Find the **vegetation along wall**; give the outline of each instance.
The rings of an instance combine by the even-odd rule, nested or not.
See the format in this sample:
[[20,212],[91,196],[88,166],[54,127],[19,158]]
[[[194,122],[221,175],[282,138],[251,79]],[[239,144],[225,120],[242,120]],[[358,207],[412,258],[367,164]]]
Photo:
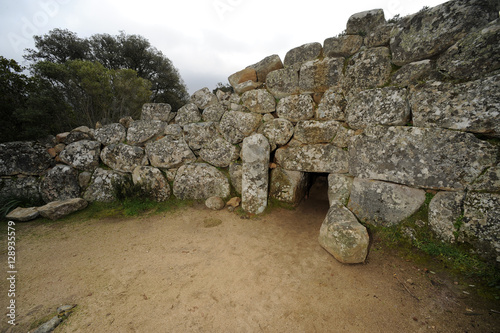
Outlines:
[[[117,184],[133,183],[154,200],[163,201],[172,196],[182,199],[230,198],[232,188],[241,195],[243,210],[253,214],[262,213],[270,197],[295,205],[304,197],[310,173],[328,173],[330,209],[320,230],[319,243],[342,263],[362,262],[366,259],[369,236],[363,224],[390,226],[399,224],[425,208],[430,228],[445,242],[470,242],[475,249],[493,260],[500,261],[500,40],[499,6],[497,1],[479,0],[454,0],[407,17],[386,21],[383,11],[378,9],[351,15],[344,33],[320,43],[311,43],[291,49],[282,61],[278,55],[272,55],[231,75],[228,79],[235,93],[210,92],[206,87],[193,94],[188,104],[173,113],[169,104],[145,104],[140,119],[122,118],[120,122],[94,128],[80,127],[46,142],[13,142],[0,145],[1,198],[20,197],[42,200],[49,205],[30,209],[19,209],[10,213],[9,218],[22,220],[42,215],[56,218],[71,210],[84,208],[89,201],[115,201]],[[414,229],[407,228],[408,237],[413,237]]]

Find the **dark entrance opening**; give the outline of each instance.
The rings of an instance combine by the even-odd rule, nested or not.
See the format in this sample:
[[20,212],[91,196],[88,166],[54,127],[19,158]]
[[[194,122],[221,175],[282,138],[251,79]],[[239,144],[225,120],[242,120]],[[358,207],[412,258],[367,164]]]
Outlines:
[[306,214],[313,214],[316,216],[320,216],[324,219],[329,209],[328,190],[328,173],[308,173],[309,178],[309,182],[308,189],[304,198],[299,205],[301,211]]

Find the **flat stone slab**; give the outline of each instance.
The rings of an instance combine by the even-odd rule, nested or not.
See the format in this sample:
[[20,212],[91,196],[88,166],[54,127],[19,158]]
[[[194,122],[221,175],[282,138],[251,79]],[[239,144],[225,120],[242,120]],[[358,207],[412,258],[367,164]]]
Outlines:
[[9,220],[23,222],[29,221],[37,218],[40,214],[37,208],[38,207],[28,207],[30,208],[17,207],[8,214],[7,214],[5,218]]
[[56,220],[79,210],[83,209],[87,207],[88,203],[87,201],[81,198],[73,198],[71,199],[63,200],[59,201],[55,201],[38,208],[38,210],[42,216],[53,220]]

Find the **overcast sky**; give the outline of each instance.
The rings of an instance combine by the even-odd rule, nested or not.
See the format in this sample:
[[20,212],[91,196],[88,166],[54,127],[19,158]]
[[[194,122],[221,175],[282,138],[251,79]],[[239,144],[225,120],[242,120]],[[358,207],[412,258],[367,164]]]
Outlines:
[[97,33],[117,34],[122,30],[129,34],[137,34],[146,38],[170,60],[179,71],[188,88],[190,94],[206,86],[212,90],[218,82],[227,83],[227,76],[273,54],[278,54],[283,59],[288,50],[306,43],[323,41],[343,31],[349,16],[355,13],[376,8],[383,8],[387,20],[397,14],[402,16],[416,12],[425,6],[432,7],[446,1],[438,0],[358,0],[336,1],[317,0],[297,1],[251,0],[186,0],[166,1],[138,0],[0,0],[0,55],[14,59],[22,64],[27,65],[23,59],[24,49],[33,47],[33,35],[42,35],[57,27],[75,32],[81,37],[88,37]]

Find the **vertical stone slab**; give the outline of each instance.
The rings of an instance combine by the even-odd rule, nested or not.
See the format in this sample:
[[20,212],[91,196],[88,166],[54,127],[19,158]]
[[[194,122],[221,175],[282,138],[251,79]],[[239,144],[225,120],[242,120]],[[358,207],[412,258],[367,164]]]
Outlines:
[[264,135],[260,134],[255,134],[244,139],[241,156],[243,161],[242,172],[242,207],[246,212],[254,214],[259,214],[263,212],[267,205],[267,199],[269,183],[269,170],[270,148],[268,141]]

